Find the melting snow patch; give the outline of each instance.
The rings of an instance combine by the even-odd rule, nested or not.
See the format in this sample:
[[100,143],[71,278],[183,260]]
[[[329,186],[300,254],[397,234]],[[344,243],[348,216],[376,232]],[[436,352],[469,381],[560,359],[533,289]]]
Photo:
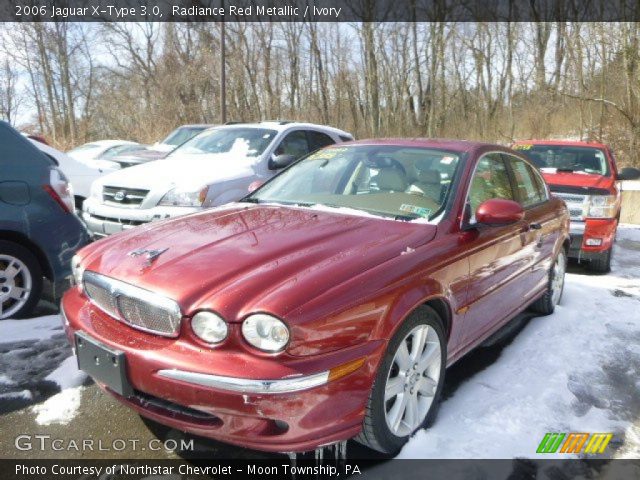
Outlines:
[[36,422],[40,425],[63,424],[68,424],[75,416],[80,406],[82,387],[77,387],[64,390],[58,394],[51,397],[43,403],[32,408],[37,415]]

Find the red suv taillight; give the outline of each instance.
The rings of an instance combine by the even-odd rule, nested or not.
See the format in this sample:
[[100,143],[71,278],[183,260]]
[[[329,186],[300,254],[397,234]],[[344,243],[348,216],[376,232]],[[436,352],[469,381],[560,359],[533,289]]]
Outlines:
[[44,185],[43,188],[52,198],[65,212],[70,213],[74,212],[74,204],[72,188],[67,179],[61,171],[53,167],[50,172],[50,185]]

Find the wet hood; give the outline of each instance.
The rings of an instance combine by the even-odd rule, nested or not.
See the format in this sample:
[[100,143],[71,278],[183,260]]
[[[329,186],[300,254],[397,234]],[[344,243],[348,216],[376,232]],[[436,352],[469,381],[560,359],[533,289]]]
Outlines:
[[[251,311],[268,311],[281,316],[332,288],[402,254],[408,248],[414,248],[431,240],[437,231],[434,225],[395,221],[300,208],[237,204],[140,227],[97,242],[81,251],[87,269],[154,291],[177,300],[186,315],[203,307],[222,313],[228,321],[235,322]],[[143,256],[130,256],[131,252],[138,249],[165,250],[150,264]]]
[[182,155],[145,163],[121,170],[105,176],[98,180],[101,185],[130,188],[138,188],[150,190],[171,185],[187,188],[193,187],[194,189],[223,180],[253,175],[255,158],[247,158],[235,155],[221,154],[205,154],[201,155]]
[[612,177],[608,177],[600,175],[592,174],[565,172],[549,172],[541,171],[545,180],[549,185],[552,191],[557,190],[553,187],[568,187],[572,189],[584,189],[586,194],[588,189],[602,189],[611,190],[615,183]]

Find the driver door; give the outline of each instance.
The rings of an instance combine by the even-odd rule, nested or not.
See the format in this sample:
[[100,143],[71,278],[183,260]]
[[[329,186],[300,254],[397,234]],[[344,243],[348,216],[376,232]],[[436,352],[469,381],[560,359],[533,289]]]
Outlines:
[[522,301],[521,293],[517,289],[518,280],[527,269],[528,261],[523,245],[523,222],[500,226],[475,225],[475,212],[481,203],[492,198],[499,198],[518,201],[506,163],[500,154],[494,153],[481,156],[476,166],[467,197],[469,235],[466,238],[470,270],[464,322],[463,349],[471,346],[519,307]]

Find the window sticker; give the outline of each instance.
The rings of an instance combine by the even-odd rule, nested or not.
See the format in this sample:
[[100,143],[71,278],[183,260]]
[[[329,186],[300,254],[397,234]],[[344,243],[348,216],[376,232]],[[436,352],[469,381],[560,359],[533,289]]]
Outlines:
[[399,209],[401,211],[415,214],[421,217],[426,218],[432,213],[431,209],[414,205],[408,204],[402,204]]
[[444,156],[440,161],[441,164],[449,165],[450,164],[454,161],[454,158],[450,156]]
[[531,144],[517,144],[512,147],[515,150],[528,150],[532,149],[533,145]]
[[329,149],[324,149],[314,154],[311,158],[316,159],[331,159],[335,157],[339,154],[344,152],[348,149],[344,148],[327,148]]

